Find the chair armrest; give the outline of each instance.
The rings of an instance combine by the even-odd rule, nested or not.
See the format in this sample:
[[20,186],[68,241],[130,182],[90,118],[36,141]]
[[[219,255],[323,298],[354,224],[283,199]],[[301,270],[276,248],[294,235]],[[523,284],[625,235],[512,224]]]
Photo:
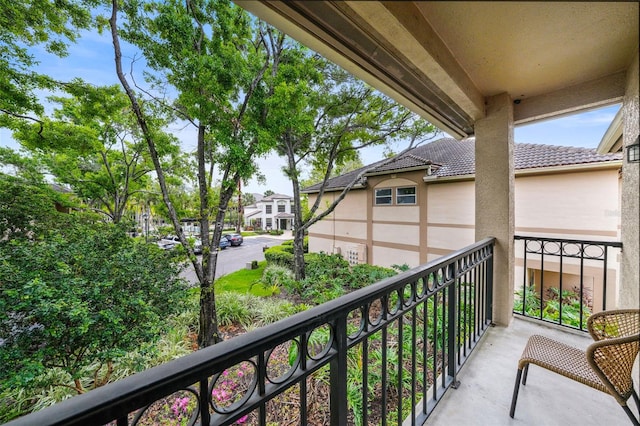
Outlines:
[[611,338],[595,342],[588,347],[586,353],[587,361],[593,370],[598,376],[609,391],[616,399],[620,405],[626,405],[626,401],[632,394],[633,387],[632,372],[633,366],[640,349],[640,334],[616,338]]

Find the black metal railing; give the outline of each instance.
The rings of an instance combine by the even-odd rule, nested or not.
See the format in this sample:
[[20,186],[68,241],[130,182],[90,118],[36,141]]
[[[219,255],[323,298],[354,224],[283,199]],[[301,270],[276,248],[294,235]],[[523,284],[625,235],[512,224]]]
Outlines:
[[168,424],[280,424],[286,419],[295,419],[296,424],[329,423],[333,425],[364,424],[375,421],[385,424],[422,424],[448,388],[457,385],[457,372],[491,323],[494,238],[489,238],[444,257],[290,317],[129,377],[16,420],[11,425]]
[[522,236],[515,236],[516,244],[516,261],[514,313],[520,315],[580,330],[585,331],[587,319],[592,313],[612,308],[610,293],[615,291],[615,284],[618,262],[614,255],[620,252],[622,246],[621,242],[579,240]]

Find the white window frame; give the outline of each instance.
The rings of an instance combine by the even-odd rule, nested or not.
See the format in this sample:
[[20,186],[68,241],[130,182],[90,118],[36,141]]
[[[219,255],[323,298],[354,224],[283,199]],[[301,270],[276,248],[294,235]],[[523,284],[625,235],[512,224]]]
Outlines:
[[[374,190],[374,204],[377,205],[383,206],[384,205],[393,205],[393,193],[392,188],[379,188]],[[385,192],[385,195],[379,195],[379,193],[384,191],[387,192],[388,190],[388,196]],[[388,202],[382,202],[380,201],[385,200],[388,199]]]
[[[396,187],[396,205],[415,205],[417,201],[417,193],[416,186],[409,186],[405,187]],[[412,190],[414,193],[403,194],[399,194],[403,190]]]

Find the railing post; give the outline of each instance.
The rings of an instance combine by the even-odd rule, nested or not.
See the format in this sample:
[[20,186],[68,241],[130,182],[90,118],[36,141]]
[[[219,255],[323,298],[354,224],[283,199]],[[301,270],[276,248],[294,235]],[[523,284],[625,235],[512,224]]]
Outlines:
[[487,289],[486,295],[486,308],[487,322],[491,323],[493,318],[493,279],[494,275],[493,271],[494,269],[493,265],[494,261],[494,250],[495,242],[490,245],[486,248],[490,251],[490,258],[486,262],[486,277],[485,277]]
[[334,322],[334,338],[333,345],[336,351],[336,355],[330,362],[330,421],[332,426],[346,426],[347,420],[347,338],[346,315],[343,315]]
[[448,266],[452,268],[452,275],[453,281],[448,290],[447,316],[448,318],[447,334],[448,334],[447,340],[448,362],[449,375],[452,379],[452,387],[457,388],[459,384],[456,379],[457,375],[457,317],[458,311],[457,301],[458,272],[458,261],[454,261]]
[[210,424],[210,410],[209,412],[210,396],[211,396],[209,392],[208,380],[206,378],[199,381],[200,391],[200,414],[201,424],[206,425]]

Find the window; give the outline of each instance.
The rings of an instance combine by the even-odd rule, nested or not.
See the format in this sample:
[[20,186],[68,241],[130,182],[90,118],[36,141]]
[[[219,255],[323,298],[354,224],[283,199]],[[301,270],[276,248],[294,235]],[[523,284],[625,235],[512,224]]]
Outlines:
[[285,211],[285,207],[287,207],[283,204],[280,204],[276,207],[278,207],[278,212],[280,213],[284,213]]
[[400,187],[396,189],[396,204],[416,204],[416,187]]
[[271,228],[272,226],[272,219],[270,218],[266,218],[266,226],[267,228]]
[[389,188],[386,188],[382,189],[376,189],[375,192],[375,205],[391,205],[392,203],[392,190]]
[[272,207],[271,205],[267,205],[265,206],[266,210],[265,209],[266,214],[272,214]]

